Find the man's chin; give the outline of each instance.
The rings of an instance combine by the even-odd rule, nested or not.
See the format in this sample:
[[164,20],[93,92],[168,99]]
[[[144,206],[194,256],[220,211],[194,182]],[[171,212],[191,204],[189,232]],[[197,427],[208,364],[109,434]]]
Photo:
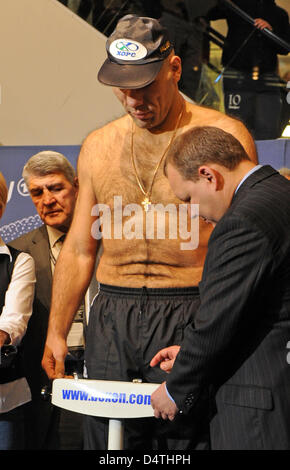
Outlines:
[[53,228],[57,229],[61,231],[64,231],[64,227],[68,227],[66,226],[68,225],[64,219],[56,215],[51,214],[51,215],[44,218],[43,220],[44,224],[45,224]]
[[153,118],[151,115],[147,117],[146,116],[142,117],[138,117],[134,115],[131,115],[132,118],[137,127],[147,129],[153,127],[154,127],[154,123]]

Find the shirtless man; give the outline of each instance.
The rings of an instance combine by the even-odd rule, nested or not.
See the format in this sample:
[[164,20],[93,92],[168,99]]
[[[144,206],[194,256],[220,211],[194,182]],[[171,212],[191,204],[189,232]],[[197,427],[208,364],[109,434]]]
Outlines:
[[[73,221],[55,269],[52,303],[46,349],[42,363],[50,379],[63,376],[67,334],[76,311],[92,275],[100,231],[98,223],[100,217],[104,250],[97,271],[100,291],[92,306],[86,338],[86,365],[89,379],[128,380],[139,378],[144,381],[160,383],[164,381],[165,371],[150,367],[150,360],[160,348],[173,344],[180,344],[186,324],[192,321],[199,303],[198,286],[207,249],[207,242],[212,226],[199,220],[199,237],[186,236],[195,246],[191,250],[184,246],[185,237],[175,232],[170,214],[166,212],[165,236],[160,235],[156,222],[157,214],[170,205],[179,208],[180,201],[175,197],[163,172],[164,158],[175,136],[196,125],[213,125],[227,130],[238,138],[252,159],[256,162],[256,152],[253,140],[243,124],[218,112],[186,102],[178,90],[181,68],[180,58],[175,55],[166,31],[157,20],[127,16],[120,20],[116,29],[107,41],[108,58],[100,70],[98,78],[103,83],[114,87],[115,93],[128,114],[91,133],[83,144],[78,163],[79,193]],[[163,450],[165,439],[167,449],[193,449],[199,441],[203,423],[197,423],[195,430],[190,419],[188,427],[181,416],[172,423],[162,423],[157,420],[127,420],[128,431],[125,435],[125,449],[151,449],[154,436],[162,434]],[[86,417],[85,449],[106,449],[105,423],[94,417]]]

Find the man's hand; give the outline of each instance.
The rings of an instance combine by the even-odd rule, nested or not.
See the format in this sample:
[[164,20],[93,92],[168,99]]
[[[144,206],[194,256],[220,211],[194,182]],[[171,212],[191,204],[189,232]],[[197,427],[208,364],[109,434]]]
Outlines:
[[273,30],[272,26],[265,20],[261,18],[257,18],[256,20],[255,18],[255,27],[262,30],[266,28],[270,30],[271,31]]
[[180,346],[174,345],[175,346],[168,347],[161,350],[153,357],[150,363],[150,367],[154,367],[158,364],[160,364],[160,368],[164,371],[168,373],[171,372],[174,362],[178,353],[180,349]]
[[65,369],[64,362],[68,351],[66,343],[64,339],[60,338],[54,338],[52,342],[47,341],[46,343],[42,360],[42,366],[46,373],[49,379],[54,380],[52,379],[61,378],[65,376]]
[[156,419],[161,417],[165,420],[169,419],[171,421],[174,419],[178,411],[178,409],[174,402],[168,397],[165,386],[165,382],[159,386],[157,390],[155,390],[151,396],[151,404],[154,410],[154,415]]

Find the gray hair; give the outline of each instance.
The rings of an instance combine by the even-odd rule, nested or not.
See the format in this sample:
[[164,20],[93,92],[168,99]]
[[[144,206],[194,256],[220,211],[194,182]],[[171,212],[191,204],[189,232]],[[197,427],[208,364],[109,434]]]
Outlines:
[[283,167],[278,170],[281,175],[286,176],[290,176],[290,169],[286,167]]
[[2,173],[0,171],[0,206],[4,211],[4,209],[6,205],[8,194],[8,190],[6,182],[4,177]]
[[63,174],[70,183],[74,185],[74,179],[76,175],[73,167],[66,157],[60,153],[53,151],[47,150],[49,151],[42,151],[36,154],[29,158],[23,169],[22,175],[24,179],[27,188],[29,183],[29,178],[33,176],[45,176],[52,173],[59,173]]

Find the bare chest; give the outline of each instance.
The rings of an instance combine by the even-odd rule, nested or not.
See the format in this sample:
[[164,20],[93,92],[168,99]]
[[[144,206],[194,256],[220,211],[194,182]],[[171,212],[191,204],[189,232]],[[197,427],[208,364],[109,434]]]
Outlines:
[[158,144],[150,145],[143,143],[132,145],[132,136],[130,132],[125,135],[117,138],[109,146],[104,147],[101,163],[98,161],[95,166],[93,178],[96,197],[98,203],[106,204],[114,211],[114,204],[121,201],[123,207],[134,204],[146,209],[144,202],[146,198],[153,204],[159,204],[178,203],[163,172],[164,162],[166,154],[166,144],[160,147]]

